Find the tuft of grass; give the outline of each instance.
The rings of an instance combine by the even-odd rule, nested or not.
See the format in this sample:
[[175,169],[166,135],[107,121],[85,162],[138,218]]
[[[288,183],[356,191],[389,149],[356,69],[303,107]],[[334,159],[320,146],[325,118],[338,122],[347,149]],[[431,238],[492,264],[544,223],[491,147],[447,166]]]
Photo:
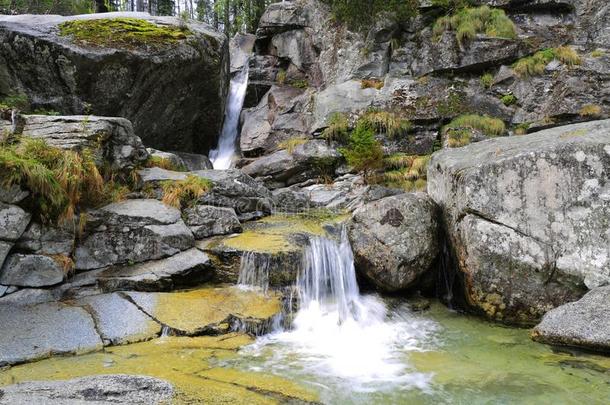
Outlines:
[[384,86],[384,82],[382,80],[372,79],[364,79],[362,80],[361,81],[361,87],[362,89],[373,88],[377,90],[381,90]]
[[444,16],[437,19],[433,27],[433,36],[437,41],[445,31],[455,31],[455,36],[461,47],[473,39],[480,33],[492,37],[515,39],[517,37],[516,28],[511,19],[507,17],[504,11],[500,9],[493,9],[488,6],[483,6],[479,7],[465,7],[460,9],[451,16]]
[[349,135],[349,122],[347,117],[344,113],[334,112],[330,117],[328,123],[328,127],[323,131],[322,136],[328,141],[347,142]]
[[158,156],[150,156],[146,162],[144,163],[144,167],[150,168],[155,167],[161,168],[167,170],[183,172],[187,171],[187,169],[181,165],[176,165],[171,159],[165,158]]
[[401,154],[395,154],[388,157],[384,160],[386,171],[383,176],[383,180],[385,184],[391,187],[401,188],[407,191],[420,191],[425,190],[427,182],[427,169],[430,159],[430,155],[422,155],[424,156]]
[[279,69],[279,70],[276,77],[278,84],[283,85],[286,81],[287,74],[286,70],[282,69]]
[[296,80],[291,80],[289,83],[290,86],[301,89],[305,89],[309,88],[309,84],[308,80],[304,79],[294,79]]
[[602,112],[602,107],[598,105],[592,104],[589,104],[582,106],[578,114],[582,117],[588,117],[593,118],[601,116]]
[[300,137],[293,137],[278,143],[278,148],[281,149],[285,149],[288,153],[292,154],[297,147],[304,144],[308,141],[306,138]]
[[77,20],[69,21],[59,24],[59,31],[62,36],[71,36],[75,42],[87,45],[133,49],[143,47],[158,48],[170,46],[181,40],[186,39],[190,32],[186,26],[161,26],[142,19],[121,17],[108,19]]
[[480,79],[480,83],[482,87],[488,89],[492,87],[494,79],[494,76],[490,73],[486,73],[482,75]]
[[555,59],[568,66],[573,66],[581,63],[581,59],[577,52],[570,47],[564,46],[565,47],[552,48],[548,48],[537,52],[533,55],[528,57],[522,58],[513,64],[513,69],[516,74],[522,78],[539,75],[543,74],[546,66]]
[[506,94],[502,96],[501,95],[500,99],[502,103],[506,106],[510,106],[516,104],[517,100],[516,96],[515,96],[512,94]]
[[527,134],[527,132],[531,124],[529,123],[521,123],[516,126],[514,131],[515,135],[523,135]]
[[470,143],[472,134],[474,130],[482,132],[485,136],[494,137],[504,134],[506,128],[504,122],[499,119],[486,116],[482,116],[474,114],[465,114],[456,118],[443,128],[442,132],[448,137],[448,147],[459,147],[464,146]]
[[604,51],[600,49],[597,49],[592,52],[591,53],[591,57],[595,58],[599,58],[603,56],[604,56],[605,52]]
[[166,181],[161,184],[163,191],[163,195],[162,202],[167,205],[178,208],[190,206],[194,205],[200,197],[212,188],[212,184],[209,180],[193,175],[188,175],[185,179],[177,181]]
[[358,120],[358,123],[367,127],[378,133],[384,133],[391,137],[396,137],[407,133],[411,127],[411,123],[407,120],[403,119],[397,114],[392,112],[384,111],[371,110],[362,115]]

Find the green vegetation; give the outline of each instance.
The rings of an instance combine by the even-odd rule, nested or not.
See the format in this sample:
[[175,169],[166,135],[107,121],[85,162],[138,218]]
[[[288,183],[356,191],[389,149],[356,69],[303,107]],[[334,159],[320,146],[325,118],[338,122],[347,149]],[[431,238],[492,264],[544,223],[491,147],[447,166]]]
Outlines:
[[372,79],[364,79],[362,80],[361,81],[361,87],[362,89],[373,88],[377,90],[383,89],[384,83],[382,80]]
[[406,134],[411,127],[411,123],[407,120],[402,118],[397,114],[392,112],[375,110],[371,110],[363,114],[359,119],[358,124],[363,125],[377,133],[384,133],[391,137],[396,137],[400,135]]
[[457,117],[442,129],[443,134],[447,136],[447,143],[449,147],[459,147],[464,146],[470,143],[473,131],[479,131],[485,135],[491,137],[495,137],[503,134],[506,129],[504,122],[499,119],[486,116],[482,116],[474,114],[467,114]]
[[516,74],[521,77],[528,77],[543,74],[546,66],[553,60],[557,60],[566,65],[569,66],[579,65],[581,62],[581,58],[575,50],[567,46],[554,48],[549,48],[536,52],[534,55],[520,59],[513,65],[513,69]]
[[529,123],[521,123],[516,126],[514,131],[515,135],[523,135],[527,134],[527,132],[531,124]]
[[595,58],[599,58],[605,55],[605,53],[604,51],[600,49],[597,49],[592,52],[591,53],[591,57]]
[[475,8],[466,7],[460,9],[452,15],[440,17],[435,23],[433,29],[433,35],[438,41],[444,32],[450,30],[455,31],[456,38],[460,46],[475,38],[478,33],[483,33],[488,36],[513,39],[517,37],[515,25],[506,15],[504,11],[500,9],[493,9],[487,6],[483,6]]
[[19,110],[23,112],[29,112],[31,107],[30,102],[26,94],[19,93],[12,93],[0,100],[0,109],[15,109]]
[[278,83],[279,84],[281,85],[285,83],[287,74],[286,70],[280,68],[277,74],[276,79]]
[[345,158],[348,164],[357,171],[362,173],[367,180],[377,170],[383,167],[383,150],[381,145],[375,138],[373,129],[361,122],[358,122],[355,128],[350,135],[348,142],[348,146],[339,150]]
[[293,137],[278,143],[278,148],[281,149],[285,149],[288,153],[292,154],[297,147],[306,143],[307,139],[303,137]]
[[288,84],[293,87],[295,87],[301,89],[306,89],[309,87],[309,83],[307,79],[292,79],[294,80],[290,80]]
[[347,116],[344,113],[336,112],[331,115],[329,119],[328,126],[323,132],[322,136],[329,142],[334,141],[340,142],[342,143],[347,142],[349,134],[349,124]]
[[464,98],[463,92],[453,90],[449,90],[449,92],[446,99],[438,102],[436,106],[437,113],[441,116],[446,117],[451,117],[456,115],[462,113],[466,112],[466,106],[461,102]]
[[322,0],[326,3],[330,5],[332,13],[336,20],[346,23],[351,29],[364,29],[371,26],[378,14],[386,12],[390,16],[399,22],[406,21],[415,16],[417,12],[418,0]]
[[173,44],[180,40],[186,39],[190,33],[186,27],[170,26],[160,26],[142,19],[132,18],[116,18],[110,19],[76,20],[59,24],[60,35],[70,36],[76,41],[82,44],[109,47],[125,48],[129,49],[143,47],[159,48]]
[[501,95],[500,99],[505,106],[510,106],[516,104],[517,100],[516,96],[515,96],[512,94],[506,94],[502,96]]
[[424,156],[401,154],[397,154],[389,156],[385,160],[386,171],[383,176],[384,183],[388,186],[404,189],[406,191],[422,191],[426,189],[427,181],[427,169],[430,159],[430,155],[422,155]]
[[595,118],[601,116],[602,112],[602,107],[598,105],[592,104],[583,105],[579,112],[580,117],[584,117]]
[[6,0],[0,1],[0,14],[55,14],[66,15],[85,14],[94,12],[93,7],[95,2],[91,0]]
[[29,201],[42,222],[60,223],[73,220],[81,207],[93,207],[122,199],[128,191],[127,187],[114,180],[117,174],[104,170],[98,170],[92,153],[87,150],[80,152],[64,150],[50,146],[42,140],[23,138],[0,144],[0,184],[5,187],[18,185],[30,191]]
[[193,175],[188,175],[185,179],[177,181],[165,181],[162,183],[163,195],[162,202],[167,205],[178,208],[190,206],[194,205],[200,197],[212,188],[212,184],[209,180]]
[[490,73],[486,73],[481,76],[480,81],[482,87],[488,89],[492,87],[494,79],[494,76]]
[[151,155],[145,163],[144,167],[150,168],[155,167],[161,168],[167,170],[183,172],[188,171],[184,166],[175,164],[171,159],[165,158],[158,156],[153,156]]

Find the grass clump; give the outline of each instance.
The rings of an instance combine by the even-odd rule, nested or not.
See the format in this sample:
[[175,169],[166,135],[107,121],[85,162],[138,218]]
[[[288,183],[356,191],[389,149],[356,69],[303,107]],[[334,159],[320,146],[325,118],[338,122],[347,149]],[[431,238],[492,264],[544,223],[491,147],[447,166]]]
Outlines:
[[372,174],[377,170],[383,167],[383,150],[381,145],[375,138],[373,129],[360,121],[350,135],[347,147],[339,149],[340,153],[344,156],[349,166],[359,172],[363,173],[365,179],[369,179]]
[[582,117],[593,118],[601,116],[602,112],[602,107],[598,105],[594,104],[589,104],[582,106],[578,114]]
[[287,74],[286,70],[280,68],[276,76],[276,80],[278,83],[278,84],[282,85],[286,82]]
[[328,141],[347,142],[349,135],[349,122],[347,117],[344,113],[334,112],[330,117],[328,123],[328,127],[323,131],[322,136]]
[[430,159],[430,155],[422,155],[424,156],[401,154],[396,154],[388,157],[384,160],[386,171],[383,177],[384,183],[388,186],[404,189],[406,191],[422,191],[426,189],[427,183],[427,169]]
[[513,70],[520,78],[539,75],[543,74],[546,66],[553,60],[557,60],[566,65],[569,66],[579,65],[581,62],[581,58],[575,50],[569,47],[565,46],[564,47],[552,48],[548,48],[537,52],[531,56],[519,59],[513,66]]
[[302,137],[294,137],[289,139],[288,139],[278,143],[278,148],[281,149],[285,149],[288,153],[292,154],[298,146],[305,144],[307,141],[307,139]]
[[591,57],[595,58],[599,58],[605,55],[604,51],[600,49],[597,49],[592,52],[591,53]]
[[144,167],[151,168],[156,167],[167,170],[184,172],[188,170],[183,166],[175,163],[170,159],[159,156],[154,156],[152,154],[144,164]]
[[373,88],[377,90],[381,90],[384,86],[384,82],[382,80],[372,79],[362,79],[361,82],[361,87],[362,89]]
[[512,94],[506,94],[502,96],[501,95],[500,99],[502,103],[506,106],[510,106],[516,104],[517,102],[517,97]]
[[0,144],[0,185],[7,187],[18,185],[32,192],[29,199],[33,209],[43,223],[63,223],[73,219],[81,207],[93,207],[122,199],[128,191],[127,187],[117,183],[111,174],[103,175],[98,168],[92,153],[87,150],[79,152],[65,150],[50,146],[42,140],[24,138]]
[[373,130],[374,132],[387,134],[391,137],[396,137],[406,133],[411,127],[410,121],[403,119],[395,113],[384,111],[372,110],[367,112],[359,118],[358,123]]
[[506,15],[504,11],[500,9],[493,9],[487,6],[475,7],[477,8],[466,7],[462,8],[452,15],[440,17],[435,23],[433,27],[433,36],[438,40],[445,31],[455,31],[455,35],[460,47],[475,38],[477,34],[483,33],[487,36],[514,39],[517,37],[515,25]]
[[486,73],[482,75],[480,79],[480,83],[482,87],[488,89],[492,87],[494,79],[494,76],[490,73]]
[[309,84],[308,80],[304,79],[294,79],[289,82],[289,85],[293,87],[301,89],[305,89],[309,88]]
[[212,184],[209,180],[193,175],[188,175],[185,179],[177,181],[166,181],[161,184],[163,192],[162,202],[167,205],[178,208],[190,206],[194,205],[198,199],[212,188]]
[[527,134],[527,132],[531,124],[529,123],[521,123],[516,126],[514,131],[515,135],[523,135]]
[[489,137],[495,137],[503,134],[506,129],[504,122],[499,119],[486,116],[482,116],[474,114],[465,114],[456,118],[443,128],[443,132],[447,137],[448,141],[447,143],[449,147],[459,147],[464,146],[470,143],[473,131],[479,131]]
[[155,48],[164,47],[175,43],[180,40],[186,39],[190,32],[186,26],[161,26],[142,19],[120,17],[122,18],[105,19],[77,20],[69,21],[59,24],[59,31],[62,36],[70,36],[77,42],[89,45],[124,48],[130,49],[144,46]]

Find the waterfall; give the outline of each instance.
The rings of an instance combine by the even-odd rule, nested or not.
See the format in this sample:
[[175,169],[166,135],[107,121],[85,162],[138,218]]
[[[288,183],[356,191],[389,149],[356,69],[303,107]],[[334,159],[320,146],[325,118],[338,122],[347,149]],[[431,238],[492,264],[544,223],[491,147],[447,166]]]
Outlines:
[[225,112],[224,124],[222,130],[216,149],[210,151],[210,159],[215,170],[222,170],[231,168],[236,152],[236,146],[238,135],[239,120],[245,97],[248,83],[249,65],[248,61],[246,61],[241,71],[232,78],[230,85],[230,89]]
[[266,293],[269,286],[269,267],[270,265],[268,256],[255,252],[244,252],[242,255],[240,265],[240,271],[238,279],[238,286],[245,288],[251,288],[253,287],[262,289]]

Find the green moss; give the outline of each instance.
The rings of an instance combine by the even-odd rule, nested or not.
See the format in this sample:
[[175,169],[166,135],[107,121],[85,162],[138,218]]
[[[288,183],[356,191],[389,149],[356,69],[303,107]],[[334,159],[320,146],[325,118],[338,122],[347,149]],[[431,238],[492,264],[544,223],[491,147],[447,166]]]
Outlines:
[[128,49],[144,47],[157,48],[169,46],[180,40],[185,40],[190,33],[187,27],[169,26],[161,26],[142,19],[132,18],[123,18],[103,19],[73,20],[58,24],[61,36],[71,36],[73,40],[82,44],[106,47],[126,48]]
[[455,32],[456,38],[461,47],[469,41],[475,38],[477,34],[482,33],[490,37],[496,37],[514,39],[517,37],[515,25],[506,15],[504,11],[500,9],[493,9],[487,6],[483,6],[475,8],[466,7],[460,9],[451,16],[440,17],[435,23],[433,27],[433,35],[435,39],[439,40],[443,32],[451,30]]
[[490,73],[485,73],[485,74],[481,76],[480,80],[481,86],[488,89],[492,87],[494,79],[494,76]]
[[512,94],[505,94],[507,95],[503,95],[500,99],[505,106],[510,106],[516,104],[517,100],[516,96],[515,96]]
[[442,129],[443,134],[447,136],[449,147],[460,147],[470,143],[473,130],[479,131],[485,135],[491,137],[499,136],[505,132],[506,128],[504,122],[499,119],[486,116],[482,116],[474,114],[467,114],[457,117]]

